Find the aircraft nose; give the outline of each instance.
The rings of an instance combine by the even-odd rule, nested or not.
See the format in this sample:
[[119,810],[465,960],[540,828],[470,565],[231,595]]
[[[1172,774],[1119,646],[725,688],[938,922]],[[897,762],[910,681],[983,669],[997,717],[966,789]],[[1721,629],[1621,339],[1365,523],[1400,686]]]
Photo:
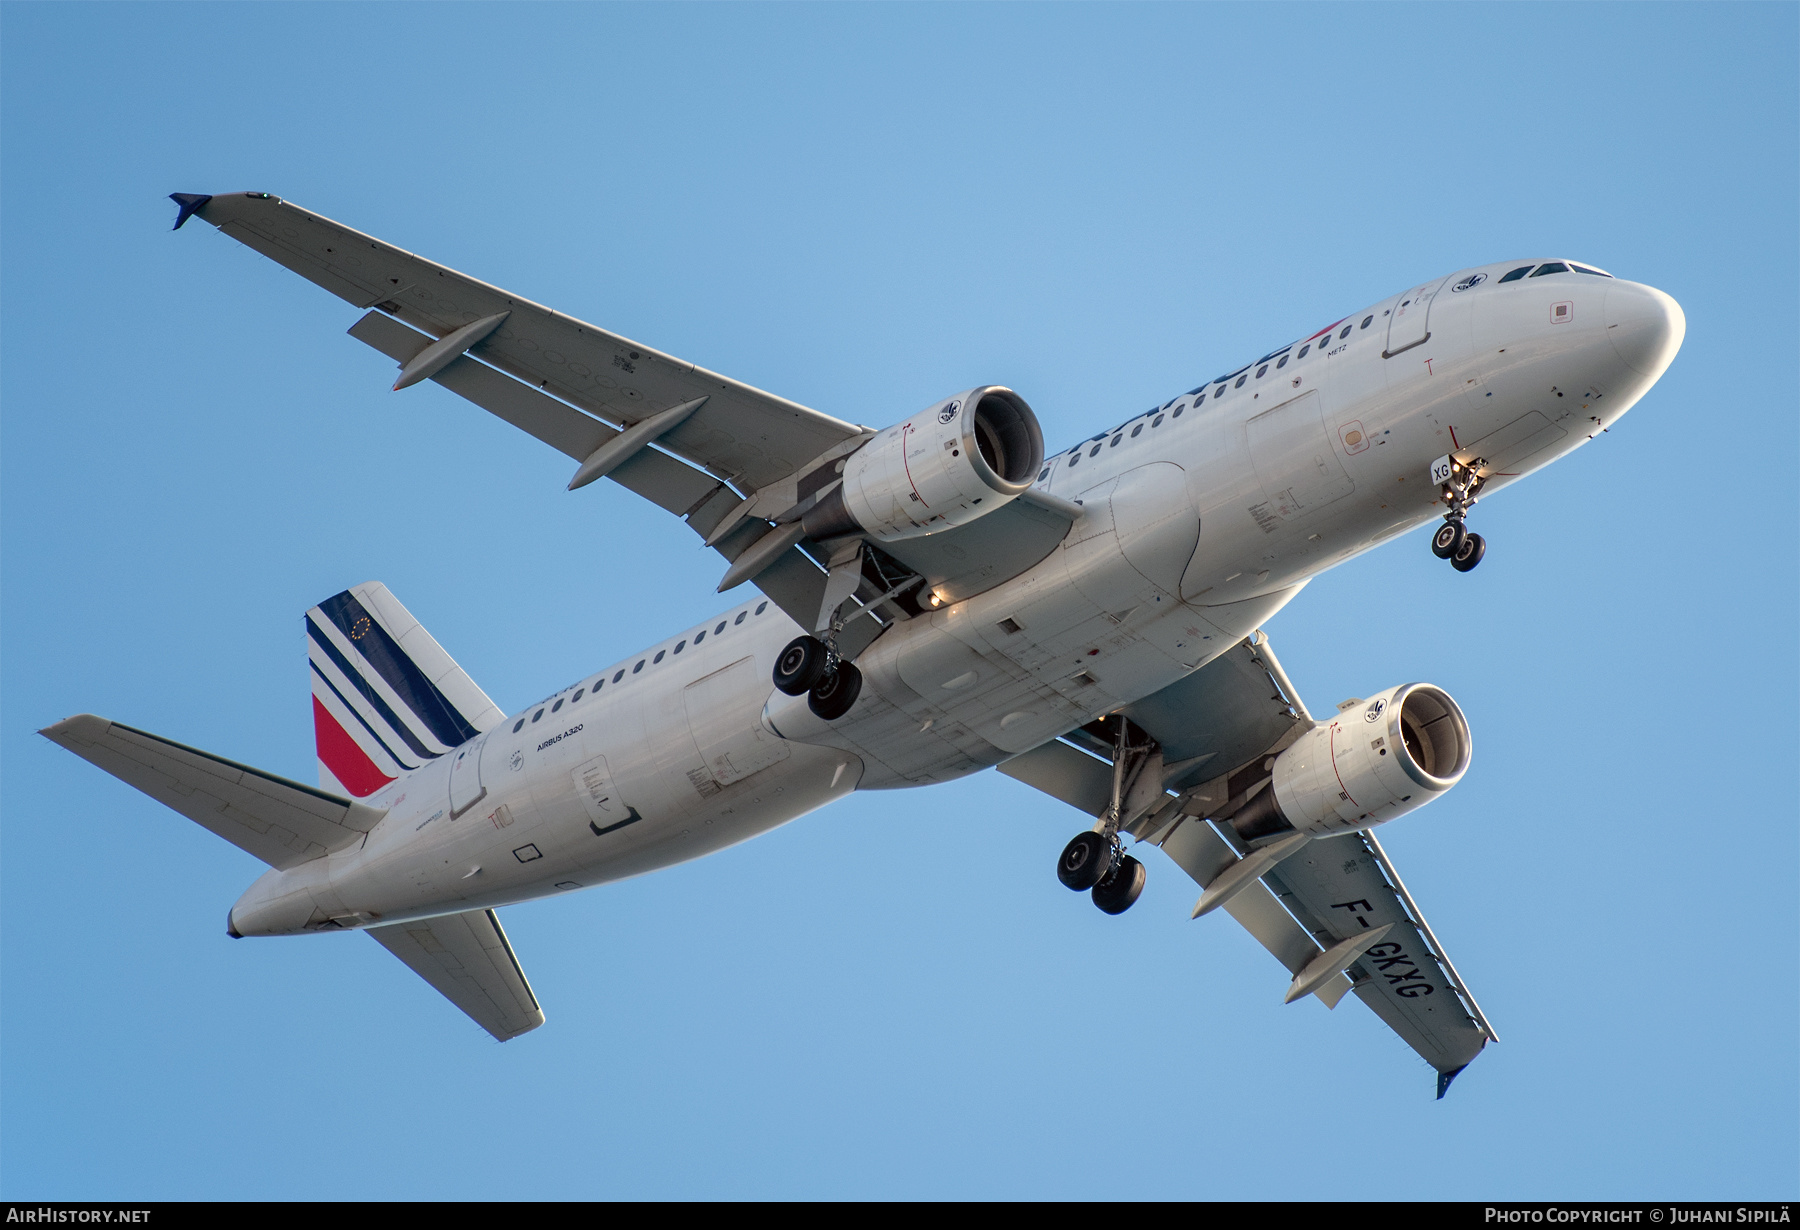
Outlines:
[[1647,285],[1620,280],[1608,285],[1604,313],[1608,337],[1619,358],[1636,371],[1654,379],[1660,377],[1671,363],[1685,336],[1685,316],[1679,304],[1668,294]]

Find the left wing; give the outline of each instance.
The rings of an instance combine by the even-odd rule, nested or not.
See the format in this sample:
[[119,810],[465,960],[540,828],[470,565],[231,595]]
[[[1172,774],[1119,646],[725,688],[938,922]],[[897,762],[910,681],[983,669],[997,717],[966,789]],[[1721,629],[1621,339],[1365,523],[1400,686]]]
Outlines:
[[[1330,954],[1365,947],[1313,993],[1332,1006],[1347,986],[1438,1072],[1438,1096],[1495,1035],[1373,833],[1354,832],[1306,842],[1273,863],[1223,906],[1296,976],[1289,995],[1303,994],[1309,969],[1332,968]],[[1268,780],[1268,761],[1315,725],[1260,631],[1199,671],[1122,711],[1159,746],[1144,770],[1160,775],[1147,793],[1137,791],[1124,831],[1156,843],[1204,889],[1253,853],[1229,824],[1209,822],[1208,817],[1255,792]],[[1096,816],[1110,805],[1112,740],[1100,731],[1085,728],[1000,765],[1000,770]],[[1383,932],[1371,947],[1368,932]]]
[[719,375],[394,247],[268,193],[175,194],[183,222],[196,215],[240,242],[358,307],[375,308],[351,329],[352,335],[403,365],[397,388],[429,378],[559,449],[579,463],[572,484],[607,476],[681,518],[731,562],[755,547],[768,556],[754,572],[755,583],[807,628],[813,627],[826,581],[820,568],[768,524],[807,507],[835,478],[834,462],[871,436],[871,431]]
[[462,913],[366,929],[374,938],[502,1043],[543,1024],[545,1018],[493,910],[473,910]]

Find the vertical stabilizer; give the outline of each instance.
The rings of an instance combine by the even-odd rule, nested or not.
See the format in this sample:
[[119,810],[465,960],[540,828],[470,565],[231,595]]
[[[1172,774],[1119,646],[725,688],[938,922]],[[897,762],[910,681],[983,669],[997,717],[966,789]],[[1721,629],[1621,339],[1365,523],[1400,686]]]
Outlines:
[[458,746],[502,720],[503,714],[383,584],[369,581],[326,600],[307,611],[306,618],[320,787],[361,799]]

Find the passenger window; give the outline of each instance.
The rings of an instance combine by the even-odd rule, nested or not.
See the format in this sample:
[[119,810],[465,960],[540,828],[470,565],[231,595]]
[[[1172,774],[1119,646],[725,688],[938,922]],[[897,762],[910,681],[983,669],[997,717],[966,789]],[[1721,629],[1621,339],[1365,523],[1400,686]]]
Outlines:
[[1122,435],[1115,435],[1110,442],[1110,447],[1116,447],[1121,441],[1123,437]]
[[1529,276],[1534,277],[1569,271],[1568,266],[1561,262],[1553,262],[1542,265]]
[[606,681],[604,677],[602,677],[593,685],[592,690],[593,694],[597,694],[602,688]]
[[1132,429],[1131,434],[1130,432],[1132,438],[1136,438],[1142,432],[1144,425],[1140,423]]
[[1069,459],[1069,466],[1074,467],[1079,461],[1081,459],[1079,453],[1071,455]]
[[694,643],[696,646],[704,640],[707,634],[706,630],[703,629],[694,636]]
[[1585,274],[1610,278],[1613,276],[1597,269],[1586,267],[1571,263],[1570,267],[1572,271]]
[[666,655],[666,651],[658,651],[652,660],[654,664],[660,664]]
[[645,660],[639,660],[632,669],[632,673],[635,674],[640,672],[645,664]]
[[1194,404],[1194,408],[1198,408],[1205,403],[1205,395],[1203,392],[1196,400]]
[[586,688],[579,688],[574,694],[570,701],[571,705],[579,702],[585,694]]
[[1268,369],[1268,364],[1264,363],[1256,372],[1256,377],[1259,378],[1263,377],[1266,373]]
[[624,670],[620,669],[613,677],[612,681],[615,685],[620,682],[624,674]]
[[714,630],[714,635],[722,634],[727,625],[724,621],[721,621]]
[[1352,330],[1352,326],[1348,325],[1345,325],[1340,332],[1338,336],[1339,341],[1345,339]]
[[1225,395],[1227,388],[1224,383],[1220,383],[1213,393],[1215,400]]
[[1249,376],[1240,376],[1235,382],[1233,386],[1235,388],[1241,388],[1246,382]]
[[1153,420],[1151,424],[1153,428],[1160,425],[1164,421],[1164,417],[1159,414]]
[[558,712],[563,707],[564,701],[559,699],[551,708],[552,713]]
[[541,708],[532,716],[531,721],[535,724],[544,714],[544,710]]
[[1090,449],[1088,455],[1090,458],[1095,457],[1101,449],[1102,445],[1096,444]]
[[513,733],[518,733],[522,728],[525,723],[525,719],[522,716],[515,724],[513,728]]
[[1184,407],[1178,405],[1172,413],[1170,417],[1173,418],[1178,418],[1183,414]]
[[1304,358],[1311,349],[1311,345],[1307,344],[1302,347],[1298,354],[1298,357]]
[[1277,370],[1283,369],[1289,360],[1289,356],[1284,355],[1276,364]]
[[1517,268],[1505,274],[1499,279],[1499,283],[1506,283],[1521,279],[1527,275],[1533,267],[1530,265]]
[[760,616],[767,609],[768,603],[764,602],[755,607],[754,615]]
[[1037,481],[1042,482],[1047,478],[1050,472],[1050,468],[1047,466],[1039,473]]
[[686,646],[687,642],[682,639],[673,650],[676,655],[683,651]]
[[740,612],[732,623],[736,624],[740,624],[744,621],[748,614],[748,612]]
[[1369,327],[1374,318],[1373,313],[1362,320],[1360,328],[1365,329]]

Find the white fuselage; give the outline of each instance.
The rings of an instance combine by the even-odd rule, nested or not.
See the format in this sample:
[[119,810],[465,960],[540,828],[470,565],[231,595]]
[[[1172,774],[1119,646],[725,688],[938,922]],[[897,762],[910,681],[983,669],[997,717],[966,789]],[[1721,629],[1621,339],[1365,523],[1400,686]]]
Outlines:
[[[1443,514],[1430,463],[1447,454],[1489,462],[1484,496],[1582,445],[1625,412],[1667,367],[1682,334],[1680,309],[1659,290],[1577,272],[1498,283],[1509,264],[1462,271],[1355,313],[1328,331],[1050,458],[1036,486],[1084,510],[1060,546],[1020,576],[889,628],[857,658],[864,691],[849,715],[828,724],[770,685],[775,656],[802,628],[761,597],[575,683],[364,801],[389,812],[358,847],[261,878],[234,908],[231,925],[243,935],[377,924],[516,902],[630,876],[708,853],[765,831],[859,788],[891,788],[947,781],[991,766],[1171,684],[1231,647],[1289,601],[1312,576]],[[1418,300],[1431,288],[1427,339]]]

